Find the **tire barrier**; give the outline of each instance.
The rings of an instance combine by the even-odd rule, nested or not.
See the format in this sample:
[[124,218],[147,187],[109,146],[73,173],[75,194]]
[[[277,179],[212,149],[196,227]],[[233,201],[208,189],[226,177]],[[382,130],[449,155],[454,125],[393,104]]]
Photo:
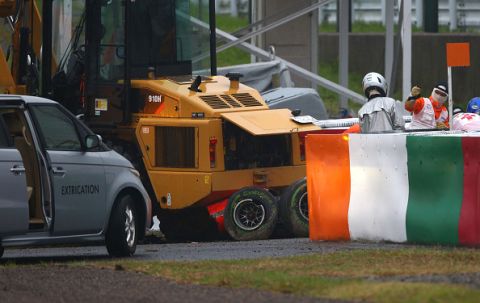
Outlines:
[[461,245],[475,246],[480,244],[480,134],[459,135],[455,134],[402,134],[392,134],[308,135],[306,141],[308,201],[309,205],[310,235],[311,240],[361,240],[421,243],[426,244]]

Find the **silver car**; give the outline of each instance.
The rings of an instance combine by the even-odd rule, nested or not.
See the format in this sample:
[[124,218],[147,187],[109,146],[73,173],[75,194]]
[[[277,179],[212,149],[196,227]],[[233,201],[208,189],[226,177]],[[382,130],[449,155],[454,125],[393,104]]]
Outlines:
[[104,240],[110,256],[131,256],[135,251],[137,243],[144,235],[151,222],[151,205],[149,197],[139,178],[139,174],[128,160],[105,146],[99,137],[59,104],[47,99],[29,96],[0,95],[0,258],[5,246],[36,245]]

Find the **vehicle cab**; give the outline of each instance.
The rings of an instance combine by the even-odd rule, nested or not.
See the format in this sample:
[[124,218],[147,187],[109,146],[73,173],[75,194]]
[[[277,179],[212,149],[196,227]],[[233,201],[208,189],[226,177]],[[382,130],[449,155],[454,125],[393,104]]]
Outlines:
[[47,99],[29,96],[0,95],[0,257],[4,246],[32,245],[49,244],[95,240],[105,240],[109,254],[115,256],[127,256],[133,254],[138,240],[144,236],[146,227],[150,226],[151,204],[147,194],[140,181],[138,173],[129,161],[104,145],[99,137],[58,103]]

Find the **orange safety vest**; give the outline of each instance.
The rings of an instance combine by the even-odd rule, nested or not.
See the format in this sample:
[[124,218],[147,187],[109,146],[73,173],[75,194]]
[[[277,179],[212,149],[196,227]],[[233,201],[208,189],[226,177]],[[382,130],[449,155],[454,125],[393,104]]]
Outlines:
[[412,121],[409,127],[411,129],[431,129],[436,128],[436,119],[435,114],[434,107],[430,99],[421,97],[416,99],[413,105],[405,103],[405,109],[410,112],[412,112]]
[[433,106],[435,113],[435,119],[438,124],[440,122],[443,123],[448,127],[449,127],[449,116],[448,111],[444,105],[435,100],[430,96],[429,98]]

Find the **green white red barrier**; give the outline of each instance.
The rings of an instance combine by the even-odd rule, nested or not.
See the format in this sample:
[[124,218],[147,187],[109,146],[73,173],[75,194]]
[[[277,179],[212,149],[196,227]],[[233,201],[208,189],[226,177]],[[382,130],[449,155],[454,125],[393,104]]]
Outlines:
[[307,181],[309,204],[310,236],[311,240],[364,240],[456,245],[480,245],[480,138],[476,134],[470,135],[445,134],[440,136],[428,134],[416,135],[402,133],[392,134],[308,135],[306,141],[307,155]]

